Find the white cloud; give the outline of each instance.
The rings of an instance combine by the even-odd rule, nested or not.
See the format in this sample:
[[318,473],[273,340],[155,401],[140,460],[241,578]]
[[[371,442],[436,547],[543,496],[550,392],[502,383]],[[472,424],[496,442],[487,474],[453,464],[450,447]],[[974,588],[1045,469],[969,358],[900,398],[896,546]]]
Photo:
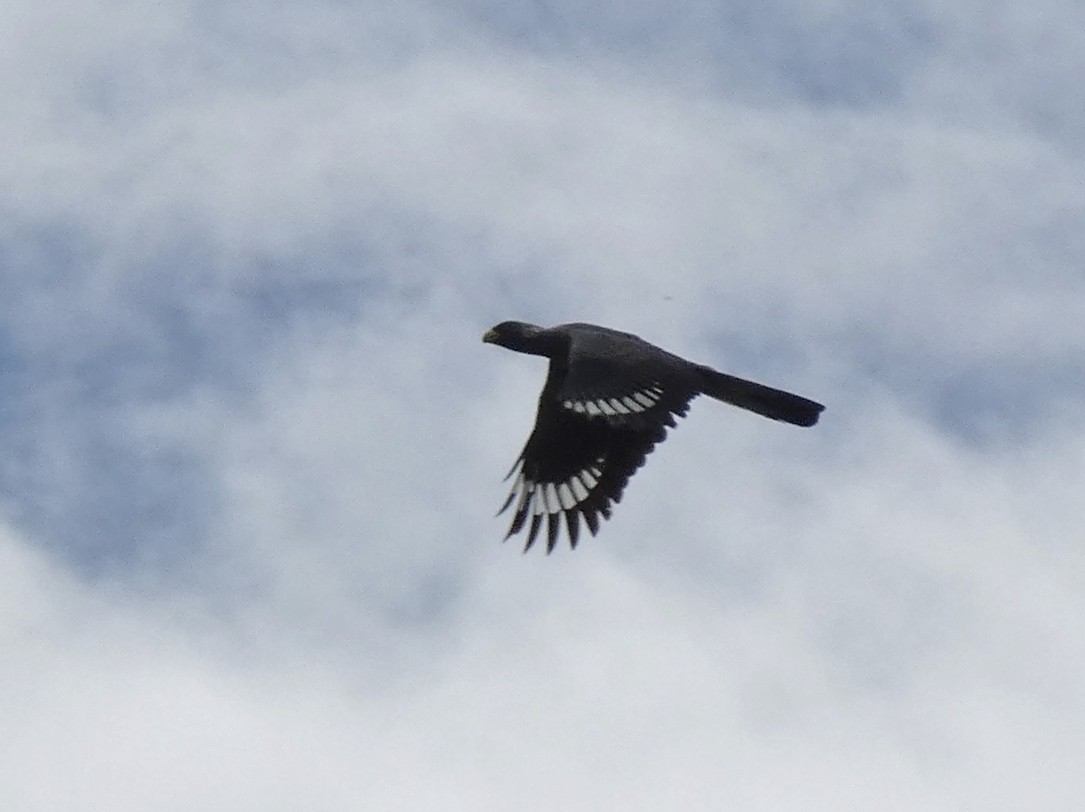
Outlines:
[[[0,802],[7,809],[545,808],[717,808],[722,797],[738,808],[1064,808],[1081,794],[1080,564],[1082,275],[1080,155],[1073,141],[1077,9],[1051,0],[1032,18],[992,27],[989,9],[772,5],[750,20],[697,3],[633,13],[474,3],[454,7],[278,4],[264,9],[69,3],[60,22],[46,6],[20,5],[0,55],[11,81],[2,90],[0,245],[8,309],[0,319],[4,512],[0,549],[0,639],[4,644]],[[650,460],[599,537],[546,557],[500,545],[502,476],[527,435],[544,364],[480,344],[485,327],[510,316],[548,322],[587,319],[636,331],[688,356],[812,395],[830,406],[820,427],[799,432],[704,401]]]

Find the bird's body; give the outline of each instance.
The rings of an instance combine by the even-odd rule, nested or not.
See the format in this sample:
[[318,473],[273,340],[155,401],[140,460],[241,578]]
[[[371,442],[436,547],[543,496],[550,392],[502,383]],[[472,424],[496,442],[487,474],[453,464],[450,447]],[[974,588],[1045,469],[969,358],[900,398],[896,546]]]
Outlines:
[[678,418],[686,414],[691,399],[701,393],[771,418],[802,426],[813,426],[824,406],[806,398],[729,375],[683,359],[630,334],[590,324],[576,323],[544,328],[519,322],[503,322],[487,332],[482,340],[517,351],[547,357],[551,363],[539,401],[535,427],[509,475],[517,478],[501,512],[516,503],[508,538],[527,527],[527,550],[546,522],[547,552],[555,548],[563,515],[572,548],[577,544],[581,516],[593,536],[599,529],[599,517],[609,518],[612,504],[618,502],[629,479]]

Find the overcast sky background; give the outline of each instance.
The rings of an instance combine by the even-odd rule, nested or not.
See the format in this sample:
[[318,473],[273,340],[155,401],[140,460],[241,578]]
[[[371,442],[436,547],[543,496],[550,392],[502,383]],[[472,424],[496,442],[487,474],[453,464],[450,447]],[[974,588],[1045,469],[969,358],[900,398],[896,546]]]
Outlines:
[[[12,0],[0,28],[0,705],[0,807],[11,810],[680,809],[1074,809],[1085,791],[1085,438],[1085,10],[1079,2],[572,2],[36,2]],[[528,434],[546,364],[480,343],[483,330],[506,317],[551,324],[582,319],[630,330],[685,356],[826,402],[822,424],[802,431],[703,400],[649,460],[600,536],[548,556],[503,544],[502,477]]]

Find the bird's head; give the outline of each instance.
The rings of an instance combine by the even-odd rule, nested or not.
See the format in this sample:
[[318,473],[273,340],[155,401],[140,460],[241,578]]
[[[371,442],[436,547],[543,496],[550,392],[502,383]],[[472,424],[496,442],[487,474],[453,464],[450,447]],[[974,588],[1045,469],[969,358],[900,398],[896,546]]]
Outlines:
[[544,329],[534,325],[516,321],[506,321],[496,325],[488,330],[483,336],[483,342],[495,344],[515,351],[526,352],[533,348],[536,339]]

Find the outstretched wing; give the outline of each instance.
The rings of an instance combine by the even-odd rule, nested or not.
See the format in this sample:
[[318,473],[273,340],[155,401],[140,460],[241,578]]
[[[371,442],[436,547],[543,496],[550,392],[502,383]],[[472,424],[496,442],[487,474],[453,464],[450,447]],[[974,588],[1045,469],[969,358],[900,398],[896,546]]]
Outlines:
[[665,439],[667,428],[675,426],[675,416],[684,416],[695,390],[680,376],[648,375],[643,382],[621,373],[622,366],[597,359],[567,366],[553,361],[539,404],[535,426],[521,454],[508,476],[515,476],[512,488],[500,512],[516,505],[507,538],[527,528],[526,550],[531,548],[545,521],[548,553],[557,544],[563,516],[571,546],[577,545],[581,517],[593,536],[599,529],[599,517],[609,518],[612,505],[619,502],[627,482],[658,443]]

